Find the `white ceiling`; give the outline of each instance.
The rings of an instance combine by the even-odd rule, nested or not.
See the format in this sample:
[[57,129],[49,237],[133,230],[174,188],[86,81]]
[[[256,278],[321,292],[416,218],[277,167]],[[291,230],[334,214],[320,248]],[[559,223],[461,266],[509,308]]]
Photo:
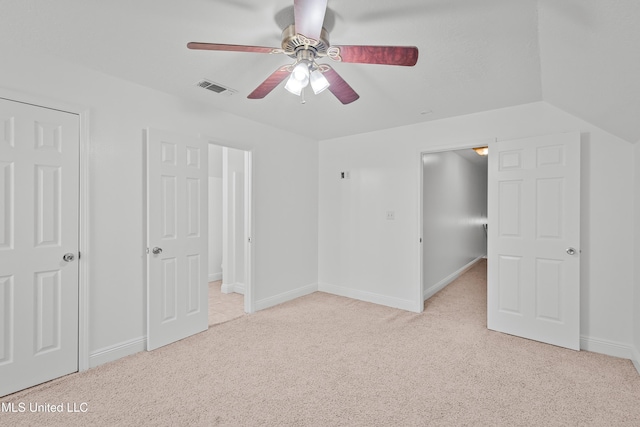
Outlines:
[[[292,0],[0,0],[0,47],[8,44],[33,53],[45,53],[177,96],[202,101],[229,112],[319,140],[543,100],[548,101],[632,142],[640,140],[640,60],[639,3],[635,0],[387,0],[330,0],[326,23],[332,44],[415,45],[421,51],[416,67],[336,63],[324,58],[361,95],[359,100],[345,107],[327,91],[317,96],[308,93],[306,105],[279,86],[263,100],[250,100],[245,97],[279,66],[293,62],[288,56],[248,53],[195,51],[185,48],[188,41],[257,45],[279,47],[281,29],[292,22]],[[194,86],[203,77],[239,91],[231,96],[219,95]]]

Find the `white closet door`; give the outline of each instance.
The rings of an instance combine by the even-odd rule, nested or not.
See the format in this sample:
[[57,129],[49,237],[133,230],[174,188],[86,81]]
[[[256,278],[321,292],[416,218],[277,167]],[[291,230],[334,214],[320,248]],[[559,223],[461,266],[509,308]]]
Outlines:
[[7,100],[0,98],[0,395],[5,395],[78,370],[78,232],[79,186],[79,119],[77,115]]

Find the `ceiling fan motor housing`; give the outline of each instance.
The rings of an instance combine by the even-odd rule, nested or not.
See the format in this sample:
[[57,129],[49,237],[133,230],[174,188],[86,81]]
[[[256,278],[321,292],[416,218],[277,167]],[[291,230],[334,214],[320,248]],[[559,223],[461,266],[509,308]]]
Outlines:
[[302,59],[300,54],[297,52],[308,51],[303,54],[304,59],[312,59],[308,57],[310,56],[313,58],[326,56],[330,46],[329,41],[329,35],[326,29],[322,28],[319,40],[310,39],[301,34],[297,34],[295,30],[295,25],[292,24],[285,29],[282,34],[282,48],[285,54],[293,58]]

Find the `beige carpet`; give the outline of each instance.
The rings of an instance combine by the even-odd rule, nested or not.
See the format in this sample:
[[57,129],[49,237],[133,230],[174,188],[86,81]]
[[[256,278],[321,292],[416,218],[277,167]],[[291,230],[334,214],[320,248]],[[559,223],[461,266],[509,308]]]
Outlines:
[[225,322],[245,315],[244,306],[244,295],[233,293],[226,294],[221,292],[222,281],[214,281],[208,283],[209,291],[208,303],[209,315],[209,326],[211,326]]
[[450,426],[640,426],[640,377],[629,361],[586,352],[576,352],[489,331],[485,327],[486,288],[484,263],[479,264],[427,302],[425,313],[415,314],[317,292],[279,306],[217,325],[203,333],[155,351],[141,353],[4,398],[1,402],[30,403],[86,403],[87,413],[0,413],[0,425],[184,426]]

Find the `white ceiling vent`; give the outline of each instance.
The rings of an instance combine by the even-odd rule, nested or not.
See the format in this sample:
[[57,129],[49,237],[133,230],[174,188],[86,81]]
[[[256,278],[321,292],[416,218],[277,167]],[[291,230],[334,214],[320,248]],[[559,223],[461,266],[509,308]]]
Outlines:
[[237,93],[237,91],[228,87],[219,84],[205,79],[203,79],[195,84],[202,88],[216,93],[221,94],[228,96]]

